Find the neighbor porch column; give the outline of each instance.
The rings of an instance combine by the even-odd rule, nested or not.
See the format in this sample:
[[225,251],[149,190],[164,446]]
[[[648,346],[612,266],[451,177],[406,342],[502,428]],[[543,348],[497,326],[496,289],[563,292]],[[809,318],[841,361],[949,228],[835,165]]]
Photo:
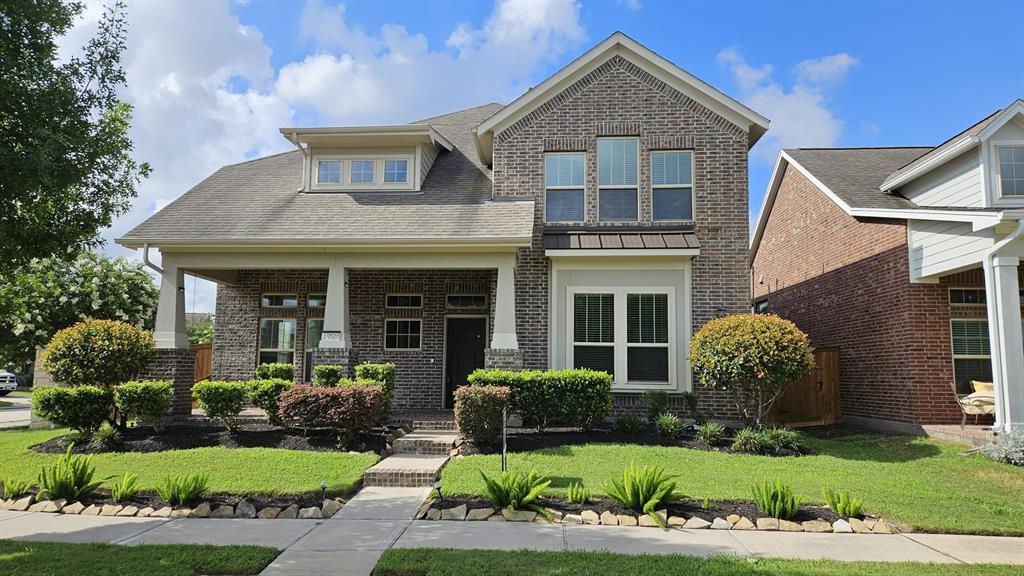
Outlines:
[[184,273],[170,258],[164,257],[162,264],[162,270],[159,299],[154,334],[157,348],[168,349],[175,349],[190,348],[185,324],[185,300]]
[[518,350],[518,342],[516,334],[516,313],[515,308],[516,302],[514,270],[515,264],[515,255],[507,255],[499,265],[497,272],[493,333],[490,344],[490,348],[496,350]]
[[993,350],[993,354],[998,354],[1001,360],[998,364],[1003,387],[997,393],[996,401],[1002,403],[1004,416],[1003,431],[1024,429],[1024,336],[1022,332],[1018,274],[1019,258],[1015,256],[995,256],[993,260],[993,284],[999,334],[997,350]]

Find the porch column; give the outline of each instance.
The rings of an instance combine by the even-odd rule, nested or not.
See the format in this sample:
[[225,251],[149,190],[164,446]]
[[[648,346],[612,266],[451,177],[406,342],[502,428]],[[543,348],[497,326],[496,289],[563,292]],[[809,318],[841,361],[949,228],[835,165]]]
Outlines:
[[1015,256],[995,256],[993,260],[993,279],[999,336],[997,352],[1001,360],[998,364],[1002,386],[997,392],[996,401],[1002,404],[1004,417],[1003,430],[1024,429],[1024,337],[1022,333],[1018,274],[1019,258]]
[[339,262],[332,262],[329,269],[324,316],[323,332],[318,347],[322,349],[342,349],[349,348],[351,344],[348,322],[348,306],[347,271],[343,264]]
[[515,255],[510,255],[503,257],[498,267],[497,274],[493,333],[489,347],[494,350],[518,350],[518,343],[516,333],[516,316],[515,307],[516,303],[514,270],[515,264]]
[[158,349],[189,349],[189,343],[185,323],[185,300],[184,273],[171,258],[163,257],[159,300],[155,324],[154,337]]

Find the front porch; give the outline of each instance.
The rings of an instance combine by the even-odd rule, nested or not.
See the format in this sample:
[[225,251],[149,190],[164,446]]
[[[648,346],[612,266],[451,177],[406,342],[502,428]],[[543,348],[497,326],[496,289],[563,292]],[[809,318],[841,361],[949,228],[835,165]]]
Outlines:
[[[212,379],[245,381],[254,377],[257,364],[283,362],[294,364],[296,382],[310,382],[315,364],[347,365],[350,378],[355,364],[392,362],[396,365],[394,404],[395,410],[436,410],[451,409],[453,388],[466,383],[466,376],[476,368],[520,368],[522,364],[515,327],[514,252],[431,253],[293,254],[234,254],[164,253],[161,298],[155,335],[161,359],[175,359],[185,351],[183,277],[186,272],[218,282],[212,369]],[[187,395],[192,383],[181,380],[178,397]]]

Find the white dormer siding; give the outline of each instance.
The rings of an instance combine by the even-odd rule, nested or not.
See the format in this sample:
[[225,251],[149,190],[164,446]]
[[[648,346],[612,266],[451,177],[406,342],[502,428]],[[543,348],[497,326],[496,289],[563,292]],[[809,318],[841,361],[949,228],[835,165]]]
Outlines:
[[1024,206],[1024,196],[1018,195],[1007,195],[1002,193],[1000,181],[1000,149],[1004,147],[1024,147],[1024,114],[1019,114],[998,128],[986,141],[982,143],[981,154],[985,167],[985,178],[984,187],[989,197],[991,206],[1019,207]]
[[902,186],[899,190],[904,196],[919,206],[926,207],[982,207],[984,203],[982,183],[982,168],[978,150],[975,148],[964,153],[940,167]]
[[417,152],[418,159],[417,182],[417,190],[421,187],[427,176],[427,175],[439,153],[439,149],[435,146],[429,145],[419,145]]

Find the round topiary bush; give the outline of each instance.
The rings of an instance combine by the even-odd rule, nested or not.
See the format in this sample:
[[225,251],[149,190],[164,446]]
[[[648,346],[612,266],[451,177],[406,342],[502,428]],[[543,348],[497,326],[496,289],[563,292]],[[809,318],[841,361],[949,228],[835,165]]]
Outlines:
[[791,322],[773,315],[747,313],[728,316],[708,321],[693,337],[690,344],[690,361],[705,387],[728,390],[732,393],[738,409],[748,423],[762,425],[772,405],[788,384],[805,376],[814,366],[814,356],[808,337]]
[[132,379],[145,369],[155,350],[155,342],[151,333],[123,322],[107,320],[86,320],[56,333],[43,353],[44,367],[55,381],[71,386],[94,385],[109,389],[115,385]]
[[49,387],[37,388],[32,395],[31,409],[34,414],[58,426],[67,427],[88,435],[97,430],[110,414],[111,394],[109,390],[93,386],[61,387]]
[[115,407],[123,419],[134,417],[140,421],[151,424],[158,433],[164,432],[163,417],[170,411],[172,404],[173,390],[172,381],[150,380],[146,381],[133,381],[115,386],[113,390]]

